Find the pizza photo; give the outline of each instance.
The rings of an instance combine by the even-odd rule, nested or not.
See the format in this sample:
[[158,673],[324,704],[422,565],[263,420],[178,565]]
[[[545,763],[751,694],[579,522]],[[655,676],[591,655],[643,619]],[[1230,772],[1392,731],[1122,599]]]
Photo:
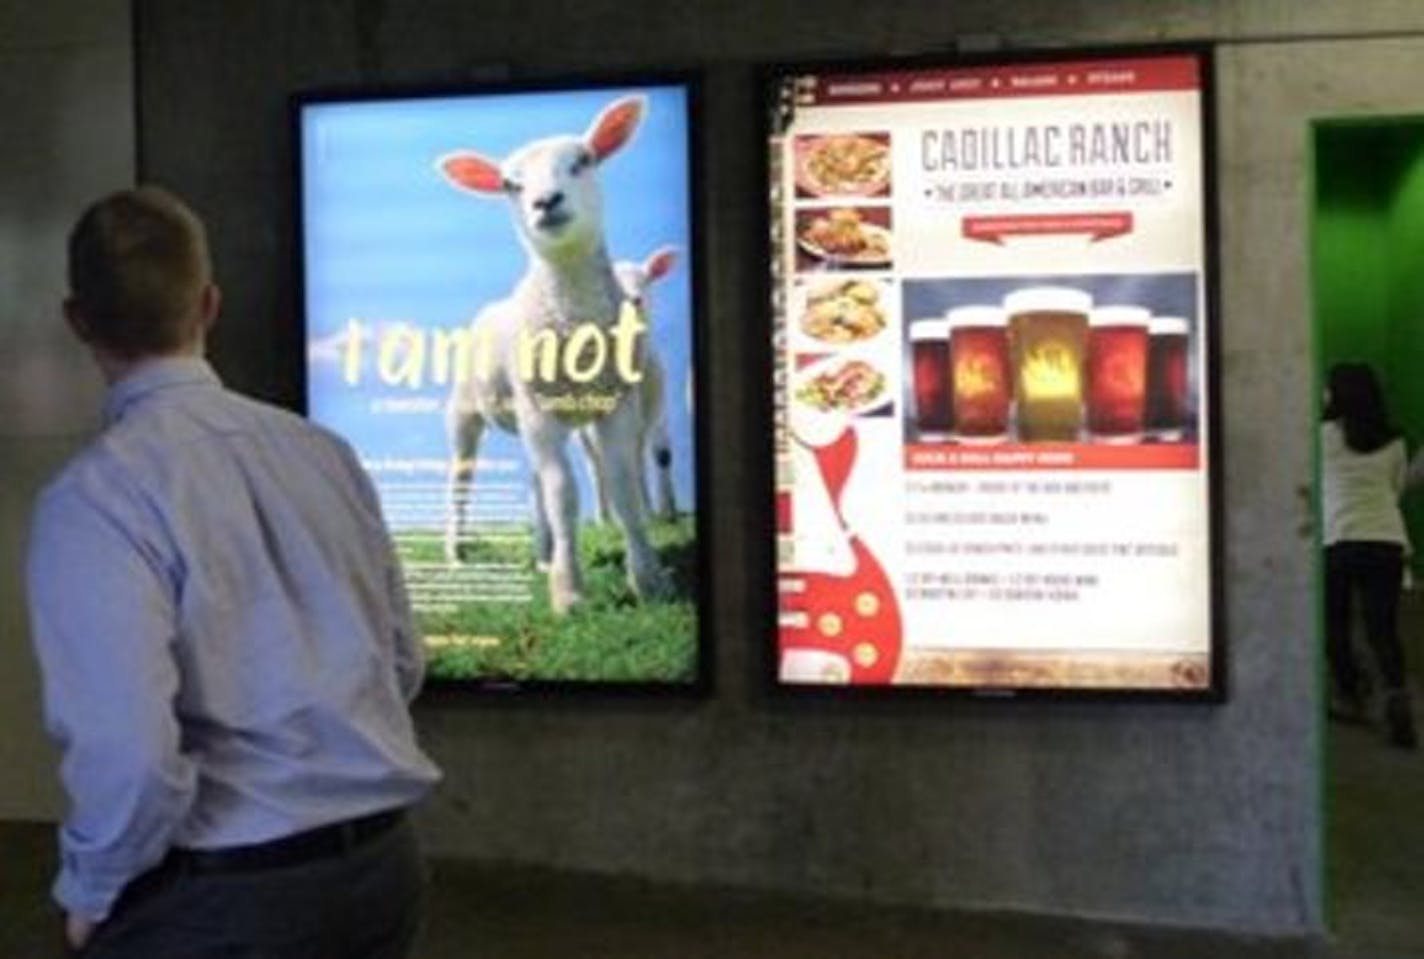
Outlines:
[[872,197],[885,195],[889,191],[891,176],[891,159],[888,133],[848,133],[800,137],[795,142],[795,177],[799,194],[810,197]]

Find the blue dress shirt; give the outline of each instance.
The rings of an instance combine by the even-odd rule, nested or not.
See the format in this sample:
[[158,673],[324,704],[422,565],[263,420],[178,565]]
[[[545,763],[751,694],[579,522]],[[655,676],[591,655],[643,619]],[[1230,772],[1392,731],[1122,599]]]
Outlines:
[[62,864],[54,895],[66,909],[95,921],[106,917],[124,886],[175,847],[211,849],[253,843],[420,800],[440,776],[417,744],[407,706],[422,682],[423,658],[396,559],[372,486],[347,444],[300,417],[227,391],[201,358],[167,358],[144,364],[109,389],[103,432],[41,494],[34,517],[27,568],[33,637],[41,667],[47,725],[63,750],[61,773],[71,804],[60,834]]

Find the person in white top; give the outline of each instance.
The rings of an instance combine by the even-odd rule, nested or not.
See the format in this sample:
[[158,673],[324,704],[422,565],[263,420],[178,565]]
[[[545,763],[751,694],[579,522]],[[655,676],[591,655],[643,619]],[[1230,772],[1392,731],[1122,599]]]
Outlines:
[[1414,748],[1417,742],[1407,686],[1403,650],[1398,634],[1397,617],[1408,541],[1399,501],[1405,486],[1407,457],[1403,438],[1388,417],[1381,389],[1372,369],[1363,363],[1339,363],[1330,369],[1327,382],[1328,393],[1321,430],[1323,537],[1325,552],[1325,609],[1327,652],[1340,710],[1347,715],[1363,715],[1363,685],[1351,642],[1352,603],[1359,598],[1369,645],[1385,689],[1385,713],[1390,743],[1401,748]]

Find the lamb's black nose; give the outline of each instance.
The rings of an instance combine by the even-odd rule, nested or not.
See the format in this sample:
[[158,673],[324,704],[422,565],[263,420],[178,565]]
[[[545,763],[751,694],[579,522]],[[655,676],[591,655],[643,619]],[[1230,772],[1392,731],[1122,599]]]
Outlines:
[[533,207],[541,212],[547,213],[558,207],[564,201],[564,194],[560,191],[554,191],[535,198],[532,202]]

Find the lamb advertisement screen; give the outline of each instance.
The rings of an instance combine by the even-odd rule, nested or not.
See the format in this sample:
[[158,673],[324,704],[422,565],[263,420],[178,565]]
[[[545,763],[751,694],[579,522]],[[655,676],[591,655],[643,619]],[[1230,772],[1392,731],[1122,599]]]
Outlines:
[[1211,700],[1223,696],[1222,658],[1216,646],[1215,388],[1208,50],[1175,49],[914,64],[782,69],[768,78],[777,610],[777,680],[783,687],[912,687],[989,695],[1110,693]]
[[293,109],[299,143],[308,415],[351,441],[372,478],[403,561],[407,591],[428,648],[429,678],[500,689],[549,684],[698,687],[703,678],[698,609],[697,445],[693,401],[695,306],[690,144],[694,89],[687,81],[392,97],[299,96]]

